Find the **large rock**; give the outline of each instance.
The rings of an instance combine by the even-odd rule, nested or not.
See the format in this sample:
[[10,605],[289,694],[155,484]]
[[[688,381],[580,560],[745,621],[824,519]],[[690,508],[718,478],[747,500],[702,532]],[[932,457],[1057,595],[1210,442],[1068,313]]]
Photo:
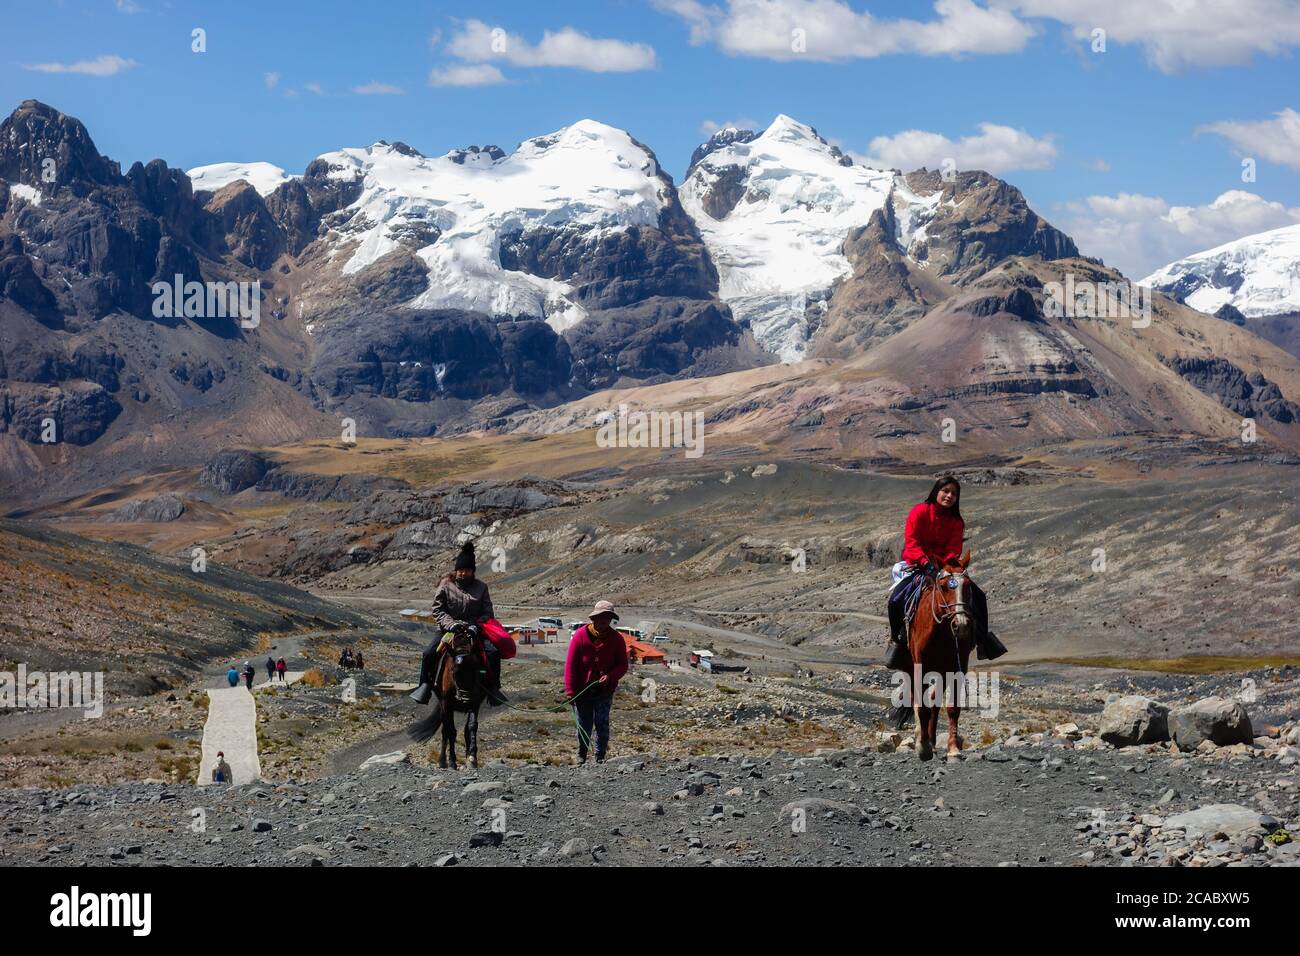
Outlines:
[[159,495],[130,501],[106,515],[102,520],[108,522],[169,522],[179,519],[185,512],[185,503],[181,497],[172,492]]
[[235,494],[254,486],[263,478],[271,467],[271,463],[264,457],[251,451],[235,449],[228,449],[220,452],[210,460],[199,476],[199,481],[225,494]]
[[1188,837],[1203,836],[1214,836],[1221,833],[1230,836],[1257,828],[1272,832],[1280,826],[1279,820],[1238,804],[1214,804],[1169,817],[1164,822],[1164,829],[1183,829]]
[[410,755],[403,751],[396,751],[387,753],[374,755],[364,760],[358,769],[365,771],[377,767],[409,763]]
[[1099,726],[1099,737],[1116,747],[1123,747],[1169,740],[1168,717],[1168,708],[1158,702],[1139,695],[1128,695],[1109,702],[1104,709]]
[[1172,710],[1169,714],[1169,727],[1170,735],[1181,751],[1192,751],[1205,741],[1221,746],[1243,743],[1248,744],[1252,743],[1254,735],[1249,717],[1244,707],[1235,701],[1217,697],[1210,697],[1189,705]]

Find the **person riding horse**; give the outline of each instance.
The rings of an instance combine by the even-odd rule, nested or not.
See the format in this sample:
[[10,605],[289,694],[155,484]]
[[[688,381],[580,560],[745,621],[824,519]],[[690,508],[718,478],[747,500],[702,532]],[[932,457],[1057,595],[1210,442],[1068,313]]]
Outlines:
[[[911,671],[912,661],[907,645],[908,606],[946,561],[960,557],[964,535],[964,521],[959,510],[960,484],[952,475],[945,475],[936,481],[925,500],[912,508],[905,521],[903,559],[893,567],[893,584],[888,603],[891,642],[886,662],[891,669]],[[971,581],[970,588],[978,658],[992,660],[1004,654],[1007,650],[988,628],[987,602],[983,591]]]
[[482,635],[479,625],[495,616],[487,584],[476,578],[475,550],[471,542],[466,542],[455,560],[453,570],[440,581],[431,606],[438,631],[423,653],[419,687],[409,696],[419,704],[427,704],[432,698],[438,673],[438,661],[444,646],[450,644],[453,635],[467,634],[487,656],[489,676],[488,699],[494,706],[507,701],[500,689],[500,657],[494,644]]

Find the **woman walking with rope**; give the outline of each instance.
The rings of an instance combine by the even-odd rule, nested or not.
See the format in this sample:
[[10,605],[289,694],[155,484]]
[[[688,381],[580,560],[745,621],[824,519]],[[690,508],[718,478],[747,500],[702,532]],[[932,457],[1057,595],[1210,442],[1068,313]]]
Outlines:
[[578,765],[585,765],[594,730],[596,763],[603,763],[607,754],[610,732],[610,713],[613,697],[619,681],[628,670],[626,646],[622,636],[611,623],[618,618],[611,601],[598,601],[589,617],[589,623],[575,630],[570,641],[564,674],[566,698],[576,712],[578,735]]

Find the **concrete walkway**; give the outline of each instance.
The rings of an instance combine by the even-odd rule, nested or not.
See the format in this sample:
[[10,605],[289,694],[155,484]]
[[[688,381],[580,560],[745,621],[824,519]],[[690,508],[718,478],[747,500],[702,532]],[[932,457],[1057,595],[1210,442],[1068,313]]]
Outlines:
[[[246,784],[261,779],[256,730],[256,706],[253,696],[241,681],[237,687],[208,688],[209,708],[202,741],[202,755],[197,782],[199,786],[212,785],[212,771],[218,764],[217,754],[222,751],[231,769],[232,785]],[[254,684],[254,692],[270,687],[289,686],[303,677],[303,671],[286,671],[286,681],[265,681]]]

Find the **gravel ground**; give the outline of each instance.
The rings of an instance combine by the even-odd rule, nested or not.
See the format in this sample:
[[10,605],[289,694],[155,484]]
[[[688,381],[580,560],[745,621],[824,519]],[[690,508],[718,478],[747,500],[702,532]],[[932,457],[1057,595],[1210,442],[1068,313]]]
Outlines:
[[[1069,739],[1037,734],[968,751],[958,762],[921,763],[907,750],[854,749],[760,758],[720,754],[670,762],[637,754],[586,767],[490,764],[475,772],[438,771],[416,766],[401,752],[344,775],[297,783],[249,785],[223,790],[145,783],[52,790],[0,791],[0,816],[5,822],[2,865],[593,865],[784,865],[1296,865],[1300,846],[1281,835],[1300,832],[1296,766],[1249,753],[1173,754],[1164,746],[1086,749]],[[1180,812],[1219,804],[1240,804],[1252,811],[1249,825],[1224,824],[1222,840],[1166,824]]]

